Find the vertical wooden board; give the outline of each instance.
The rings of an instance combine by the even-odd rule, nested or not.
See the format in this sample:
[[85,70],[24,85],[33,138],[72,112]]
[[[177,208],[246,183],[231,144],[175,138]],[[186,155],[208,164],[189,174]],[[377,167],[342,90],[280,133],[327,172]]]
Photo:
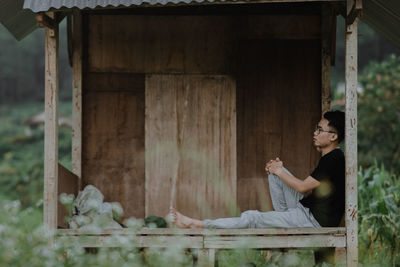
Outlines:
[[76,10],[73,14],[73,77],[72,100],[72,155],[72,170],[79,178],[79,187],[81,183],[82,171],[82,16],[81,12]]
[[279,80],[275,80],[279,73],[276,73],[275,62],[279,60],[276,55],[276,46],[266,46],[266,42],[262,41],[242,41],[239,46],[238,81],[238,94],[237,98],[238,120],[237,132],[238,136],[238,161],[237,165],[238,173],[238,203],[241,210],[254,209],[266,211],[270,209],[269,204],[270,198],[268,186],[263,186],[267,180],[267,176],[265,172],[265,164],[267,160],[280,156],[282,139],[282,114],[279,110],[283,104],[282,92],[279,86]]
[[163,216],[168,213],[173,180],[176,175],[178,158],[178,136],[177,103],[177,92],[183,88],[183,80],[181,76],[175,75],[147,75],[145,85],[146,89],[145,106],[145,112],[146,116],[145,123],[145,178],[145,193],[146,203],[145,212],[146,216],[153,215]]
[[286,75],[290,75],[290,79],[282,79],[282,89],[284,93],[285,104],[282,108],[281,112],[285,114],[283,121],[282,158],[286,167],[301,179],[306,178],[316,166],[316,162],[310,162],[316,158],[312,155],[317,153],[312,143],[314,127],[320,118],[321,110],[321,99],[320,95],[321,75],[321,69],[320,40],[303,40],[301,41],[282,42],[281,47],[282,47],[281,56],[286,55],[288,60],[279,64],[280,71]]
[[198,249],[197,252],[197,264],[194,266],[199,267],[214,267],[215,265],[215,249]]
[[[84,94],[83,139],[84,143],[83,152],[83,181],[85,185],[92,184],[97,187],[105,195],[105,201],[112,202],[120,202],[125,212],[124,217],[129,217],[133,216],[141,218],[144,216],[144,105],[144,78],[142,78],[142,89],[112,91],[113,87],[122,86],[118,84],[110,84],[110,91],[94,91],[89,88],[96,82],[90,83],[90,77],[85,86],[85,91],[91,91]],[[110,77],[109,81],[114,80]]]
[[[262,203],[254,200],[254,196],[242,196],[247,192],[256,191],[256,186],[262,183],[262,179],[268,179],[264,168],[267,160],[277,157],[281,158],[288,169],[301,178],[305,178],[315,166],[318,155],[312,146],[312,135],[314,123],[318,121],[320,114],[320,76],[316,75],[320,72],[319,49],[313,54],[315,47],[314,42],[318,44],[319,40],[311,41],[283,40],[246,40],[240,42],[239,49],[237,106],[238,110],[238,182],[238,203],[241,209],[263,209]],[[256,183],[255,179],[260,179]]]
[[138,16],[92,15],[88,15],[88,31],[87,42],[88,60],[87,65],[88,71],[123,71],[143,73],[145,60],[145,33],[146,29],[142,17]]
[[[186,113],[182,108],[180,114],[187,114],[186,122],[184,126],[184,136],[182,148],[184,160],[180,169],[179,177],[183,177],[178,181],[177,199],[178,199],[177,207],[184,211],[191,216],[198,216],[199,210],[201,218],[213,218],[234,215],[236,208],[236,108],[236,86],[234,80],[227,76],[215,76],[189,75],[184,77],[184,90],[183,95],[180,99],[180,107],[184,107],[184,100],[188,101]],[[186,91],[188,96],[187,100],[184,96]]]
[[238,165],[238,179],[263,178],[267,178],[264,168],[265,162],[273,157],[279,156],[281,140],[281,114],[279,111],[282,99],[281,92],[273,79],[276,75],[273,64],[268,63],[277,59],[273,57],[275,52],[271,52],[271,57],[267,58],[263,52],[264,46],[264,42],[247,42],[241,44],[240,52],[238,82]]
[[151,75],[146,78],[146,214],[164,215],[168,210],[172,180],[177,175],[175,206],[184,213],[199,218],[225,216],[229,214],[230,205],[235,206],[236,200],[236,144],[235,83],[231,78],[225,76],[181,75]]
[[[357,43],[358,23],[356,19],[352,24],[346,26],[345,55],[345,96],[346,100],[345,111],[346,115],[345,126],[345,144],[346,178],[346,194],[345,213],[347,248],[347,266],[358,266],[358,215],[357,182],[357,83],[357,73],[358,69],[357,62]],[[349,3],[353,1],[348,1]]]
[[[59,34],[58,25],[53,29],[46,28],[45,35],[45,118],[44,141],[44,203],[43,207],[44,215],[44,226],[47,231],[55,230],[57,228],[58,188],[58,105],[59,83],[59,74],[58,59],[59,51],[58,47],[59,39]],[[54,17],[54,13],[49,13],[50,16]]]
[[333,18],[334,16],[332,8],[330,5],[327,4],[322,6],[321,11],[321,33],[322,31],[321,40],[321,95],[321,113],[324,114],[325,112],[330,110],[331,98],[331,79],[330,75],[331,71],[331,56],[332,52],[331,50],[332,34],[332,30],[336,21],[333,22]]

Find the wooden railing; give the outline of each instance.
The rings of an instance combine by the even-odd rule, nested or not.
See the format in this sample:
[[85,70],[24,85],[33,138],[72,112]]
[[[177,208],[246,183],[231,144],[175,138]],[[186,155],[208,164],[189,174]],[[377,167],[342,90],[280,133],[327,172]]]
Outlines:
[[216,251],[220,249],[235,249],[239,248],[258,249],[285,248],[300,248],[331,247],[335,248],[335,258],[337,265],[346,265],[346,229],[341,227],[339,228],[301,228],[279,229],[184,229],[167,228],[159,229],[143,228],[137,231],[128,228],[115,230],[105,230],[98,232],[92,232],[68,229],[59,229],[57,232],[56,242],[72,244],[78,244],[83,247],[121,247],[126,246],[126,238],[133,240],[136,247],[144,248],[153,247],[164,248],[173,246],[177,246],[192,249],[197,253],[197,265],[202,266],[214,266]]

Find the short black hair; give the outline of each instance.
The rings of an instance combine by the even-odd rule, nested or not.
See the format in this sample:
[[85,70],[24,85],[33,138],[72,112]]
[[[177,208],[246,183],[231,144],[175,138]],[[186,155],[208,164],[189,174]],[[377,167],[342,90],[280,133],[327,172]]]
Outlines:
[[329,126],[333,128],[337,131],[339,143],[343,141],[344,140],[345,130],[345,113],[341,111],[336,110],[334,111],[329,111],[325,113],[324,113],[323,117],[329,121],[328,126]]

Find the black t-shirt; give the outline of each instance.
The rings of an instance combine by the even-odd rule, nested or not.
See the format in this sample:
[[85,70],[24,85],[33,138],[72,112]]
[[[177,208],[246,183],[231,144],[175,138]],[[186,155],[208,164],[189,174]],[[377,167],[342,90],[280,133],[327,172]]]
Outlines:
[[300,201],[303,206],[309,208],[314,217],[322,227],[337,227],[339,224],[344,212],[345,202],[345,161],[343,152],[339,149],[335,149],[328,153],[321,158],[317,166],[310,176],[322,183],[315,189],[314,189],[310,195],[306,196]]

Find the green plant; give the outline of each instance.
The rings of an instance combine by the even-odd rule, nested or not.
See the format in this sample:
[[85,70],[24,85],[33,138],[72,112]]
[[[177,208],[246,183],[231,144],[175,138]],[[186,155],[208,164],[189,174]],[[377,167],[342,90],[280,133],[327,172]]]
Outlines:
[[359,80],[362,87],[362,91],[359,96],[358,117],[359,120],[358,125],[359,161],[362,166],[370,166],[376,158],[380,162],[384,163],[387,168],[400,174],[400,166],[398,163],[400,159],[400,58],[393,55],[388,59],[380,63],[374,62],[370,63],[363,72]]
[[[43,110],[43,103],[26,103],[24,104],[4,105],[0,106],[0,195],[6,199],[20,200],[23,207],[32,207],[43,195],[43,164],[44,134],[43,127],[29,128],[24,122],[32,116],[37,114]],[[59,133],[59,157],[61,164],[68,168],[71,168],[71,137],[72,133],[71,129],[65,128],[60,128]],[[60,102],[60,114],[71,114],[71,102]]]
[[361,169],[358,175],[358,181],[359,223],[359,241],[360,255],[363,255],[363,261],[367,264],[378,263],[382,266],[399,265],[400,263],[400,179],[393,174],[385,170],[383,166],[379,168],[376,161],[373,166],[365,170]]

